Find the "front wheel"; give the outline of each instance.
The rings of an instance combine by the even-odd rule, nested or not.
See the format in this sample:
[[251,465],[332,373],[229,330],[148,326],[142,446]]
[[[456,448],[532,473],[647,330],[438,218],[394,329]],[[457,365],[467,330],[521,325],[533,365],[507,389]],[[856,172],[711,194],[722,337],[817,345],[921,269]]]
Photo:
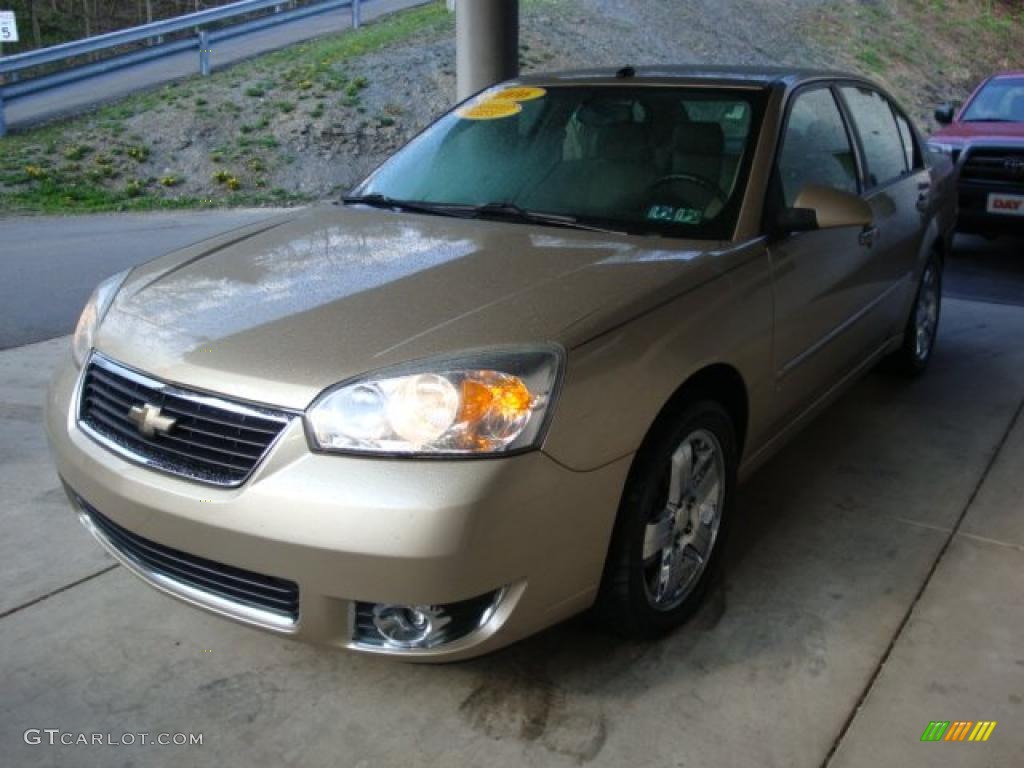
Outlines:
[[598,614],[613,631],[631,637],[652,638],[683,623],[695,613],[719,569],[735,488],[737,456],[735,430],[728,412],[716,402],[706,401],[689,406],[639,452],[624,494],[614,532],[597,607]]
[[941,310],[942,286],[942,275],[937,256],[931,255],[922,272],[914,304],[905,329],[903,343],[899,350],[890,357],[891,367],[903,373],[911,375],[919,375],[926,369],[931,359],[936,341]]

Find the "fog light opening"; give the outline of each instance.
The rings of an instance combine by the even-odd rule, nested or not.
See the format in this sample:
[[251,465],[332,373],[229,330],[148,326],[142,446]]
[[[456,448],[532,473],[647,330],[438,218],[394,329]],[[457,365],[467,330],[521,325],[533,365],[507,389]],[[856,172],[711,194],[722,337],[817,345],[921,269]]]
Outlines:
[[353,644],[358,647],[401,650],[425,650],[453,642],[484,626],[494,614],[504,590],[497,590],[471,599],[454,603],[430,605],[411,605],[359,602],[355,604]]
[[373,624],[386,644],[401,648],[430,647],[442,639],[444,630],[451,622],[451,617],[446,614],[442,606],[410,606],[380,604],[373,606]]

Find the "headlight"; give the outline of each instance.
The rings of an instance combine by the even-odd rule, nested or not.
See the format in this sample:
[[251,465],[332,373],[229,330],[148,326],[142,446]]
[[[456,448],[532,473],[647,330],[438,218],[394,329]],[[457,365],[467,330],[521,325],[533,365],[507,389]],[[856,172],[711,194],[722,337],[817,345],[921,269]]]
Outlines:
[[550,413],[562,363],[562,351],[554,348],[530,348],[424,361],[364,376],[333,388],[321,395],[306,414],[308,435],[315,448],[328,451],[419,456],[504,454],[538,446]]
[[954,151],[959,148],[959,147],[952,144],[934,141],[927,141],[927,148],[931,151],[948,155],[952,155]]
[[80,316],[73,336],[72,349],[74,359],[79,368],[83,364],[93,346],[94,334],[110,306],[117,292],[129,274],[129,269],[108,278],[99,284],[88,301]]

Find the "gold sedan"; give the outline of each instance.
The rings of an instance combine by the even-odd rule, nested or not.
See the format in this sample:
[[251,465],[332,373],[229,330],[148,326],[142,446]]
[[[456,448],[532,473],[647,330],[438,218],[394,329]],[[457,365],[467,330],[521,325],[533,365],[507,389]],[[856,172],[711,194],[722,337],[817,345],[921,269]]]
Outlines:
[[943,262],[955,213],[947,167],[926,154],[917,130],[886,92],[864,80],[834,73],[683,68],[629,69],[531,77],[489,89],[440,118],[337,204],[289,213],[157,259],[101,283],[86,308],[48,398],[48,430],[59,473],[82,523],[130,570],[167,595],[256,627],[341,648],[412,659],[449,660],[485,653],[594,606],[612,629],[633,636],[656,637],[691,616],[717,575],[734,511],[736,486],[849,384],[881,360],[913,374],[927,366],[937,334]]

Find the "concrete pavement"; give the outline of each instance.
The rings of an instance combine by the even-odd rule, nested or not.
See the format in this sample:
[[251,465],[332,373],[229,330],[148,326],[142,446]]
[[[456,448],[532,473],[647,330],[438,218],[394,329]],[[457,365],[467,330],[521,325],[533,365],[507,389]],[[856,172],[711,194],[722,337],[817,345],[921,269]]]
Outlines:
[[[654,644],[631,644],[609,638],[578,619],[485,659],[446,667],[408,666],[297,645],[199,613],[151,591],[102,554],[64,504],[45,453],[40,422],[43,380],[68,343],[62,339],[0,353],[0,471],[5,529],[0,545],[0,742],[8,765],[117,765],[488,766],[842,766],[1008,766],[1024,764],[1024,651],[1024,513],[1018,469],[1023,461],[1024,308],[950,300],[946,307],[937,355],[926,378],[910,382],[876,373],[861,382],[743,488],[728,581],[690,627]],[[25,745],[28,728],[57,728],[67,732],[202,732],[202,747]],[[994,719],[1000,722],[987,744],[920,744],[925,726],[935,719]]]
[[[197,49],[178,53],[55,88],[6,101],[6,117],[8,128],[14,130],[59,117],[77,113],[135,92],[176,80],[198,75],[199,54]],[[211,68],[218,69],[248,58],[317,37],[351,30],[351,12],[347,8],[327,12],[256,31],[215,43],[211,57]],[[362,21],[367,22],[396,11],[422,4],[430,0],[364,0],[361,15]]]

